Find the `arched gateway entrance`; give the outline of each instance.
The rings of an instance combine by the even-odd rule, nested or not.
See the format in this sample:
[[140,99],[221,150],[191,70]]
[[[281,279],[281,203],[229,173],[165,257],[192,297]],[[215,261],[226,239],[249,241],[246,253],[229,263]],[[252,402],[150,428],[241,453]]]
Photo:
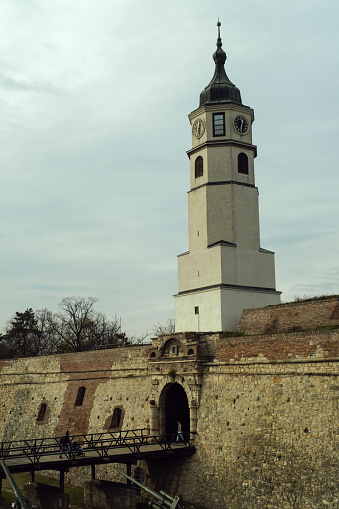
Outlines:
[[177,432],[177,420],[181,422],[185,437],[187,439],[189,438],[190,426],[190,415],[188,401],[186,393],[182,386],[177,383],[171,383],[166,386],[163,391],[161,397],[160,405],[161,419],[160,417],[162,433],[173,434]]

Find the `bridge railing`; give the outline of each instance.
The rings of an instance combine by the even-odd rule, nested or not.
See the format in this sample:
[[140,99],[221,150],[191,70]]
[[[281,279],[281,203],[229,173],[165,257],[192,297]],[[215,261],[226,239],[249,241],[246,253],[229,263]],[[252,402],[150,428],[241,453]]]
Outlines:
[[[0,443],[0,459],[13,459],[26,458],[33,464],[39,463],[42,457],[60,455],[61,449],[64,456],[68,459],[74,459],[77,455],[86,454],[92,452],[102,458],[107,458],[119,449],[126,448],[133,454],[139,454],[142,446],[158,444],[159,448],[165,451],[171,451],[176,443],[176,438],[177,434],[150,436],[148,427],[134,430],[124,430],[117,432],[109,432],[90,434],[81,434],[70,436],[70,443],[68,448],[60,442],[61,437],[47,437],[42,438],[26,439],[15,441],[5,441]],[[179,444],[183,447],[188,447],[189,443],[182,439]]]

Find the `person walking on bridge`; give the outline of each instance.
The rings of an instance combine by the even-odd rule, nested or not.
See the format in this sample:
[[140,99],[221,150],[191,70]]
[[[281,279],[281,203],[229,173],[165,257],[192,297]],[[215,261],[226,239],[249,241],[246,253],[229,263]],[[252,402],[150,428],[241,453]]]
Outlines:
[[66,453],[70,454],[70,443],[71,443],[69,435],[70,431],[66,431],[66,434],[62,437],[60,439],[60,453],[59,457],[62,458],[62,453],[66,452]]

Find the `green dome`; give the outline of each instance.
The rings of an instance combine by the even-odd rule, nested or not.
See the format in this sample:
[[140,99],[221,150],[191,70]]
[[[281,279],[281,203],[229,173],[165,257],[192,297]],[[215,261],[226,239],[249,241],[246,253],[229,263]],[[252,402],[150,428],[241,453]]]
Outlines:
[[223,50],[220,35],[220,22],[217,23],[218,29],[217,49],[213,55],[213,58],[215,62],[215,72],[211,81],[200,94],[200,107],[204,105],[223,103],[230,102],[242,104],[240,91],[229,79],[226,73],[224,65],[226,60],[226,54]]

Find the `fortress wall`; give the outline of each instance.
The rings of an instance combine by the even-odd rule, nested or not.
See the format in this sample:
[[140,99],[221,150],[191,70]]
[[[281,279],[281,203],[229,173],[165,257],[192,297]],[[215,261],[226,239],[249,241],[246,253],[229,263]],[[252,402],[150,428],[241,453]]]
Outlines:
[[[145,375],[147,355],[145,347],[134,347],[120,348],[109,350],[4,361],[0,362],[1,377],[0,390],[1,397],[0,436],[3,441],[25,438],[37,438],[43,436],[61,436],[68,429],[74,434],[107,431],[114,407],[121,406],[123,411],[123,428],[145,427],[148,417],[141,412],[141,398],[145,399],[147,392],[142,380]],[[82,385],[87,388],[82,406],[76,407],[75,402],[78,390]],[[37,422],[38,413],[42,403],[47,404],[46,416],[42,422]]]
[[[338,442],[339,437],[338,414],[339,390],[339,362],[312,362],[277,364],[249,361],[247,365],[236,363],[232,366],[211,366],[204,376],[198,419],[197,452],[187,463],[181,487],[186,490],[186,500],[198,500],[194,507],[221,509],[229,508],[320,508],[326,502],[331,503],[338,498],[339,453]],[[190,496],[187,492],[187,487],[191,487]],[[330,507],[339,507],[336,503]]]
[[332,326],[339,325],[339,296],[334,296],[316,300],[302,301],[298,301],[286,304],[281,304],[277,306],[269,306],[262,308],[244,310],[237,329],[247,334],[263,334],[304,329],[311,329],[319,327]]
[[[304,333],[278,334],[222,339],[217,334],[185,338],[184,334],[160,337],[152,346],[127,347],[110,350],[5,361],[0,362],[1,428],[2,440],[59,435],[67,428],[73,433],[107,431],[114,406],[121,406],[123,413],[123,429],[147,427],[150,421],[150,397],[158,404],[166,388],[176,382],[184,388],[190,405],[197,402],[197,423],[196,454],[190,458],[142,464],[148,473],[145,483],[173,494],[182,494],[187,505],[199,509],[277,508],[313,509],[324,506],[324,500],[336,508],[335,496],[339,499],[338,487],[339,393],[339,329]],[[42,423],[35,421],[42,401],[47,401],[48,411]],[[87,387],[82,407],[74,407],[78,388]],[[110,466],[97,469],[101,478],[112,479],[114,474]],[[183,356],[171,357],[171,350],[176,341]],[[191,360],[188,350],[197,352]]]
[[[191,458],[177,464],[166,484],[167,491],[185,494],[185,500],[197,509],[252,508],[303,508],[315,509],[327,504],[339,508],[339,492],[337,479],[339,474],[339,360],[338,356],[339,340],[339,330],[326,330],[307,334],[301,333],[222,339],[216,340],[216,357],[214,361],[204,363],[198,413],[198,433],[196,441],[196,454]],[[158,478],[158,486],[164,486],[165,481],[159,470],[152,475],[154,479]]]

